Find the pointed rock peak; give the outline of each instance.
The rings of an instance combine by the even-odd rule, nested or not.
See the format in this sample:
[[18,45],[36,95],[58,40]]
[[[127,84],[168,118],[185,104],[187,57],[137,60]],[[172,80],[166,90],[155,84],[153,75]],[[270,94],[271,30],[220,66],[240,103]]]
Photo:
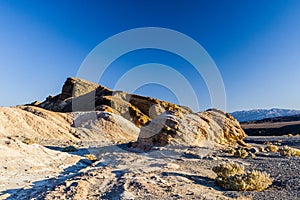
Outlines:
[[[103,86],[100,85],[95,83],[84,80],[79,78],[69,77],[65,82],[63,86],[60,98],[60,100],[64,100],[69,98],[72,97],[78,97],[88,93],[100,87],[100,88],[104,88]],[[106,88],[105,88],[106,90],[110,90]]]

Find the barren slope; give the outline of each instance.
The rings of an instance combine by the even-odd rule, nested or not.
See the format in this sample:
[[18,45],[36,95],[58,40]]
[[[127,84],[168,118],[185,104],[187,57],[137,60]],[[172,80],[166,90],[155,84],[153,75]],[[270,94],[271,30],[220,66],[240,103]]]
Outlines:
[[[199,113],[194,113],[188,108],[148,97],[128,94],[124,92],[114,92],[100,85],[79,79],[69,78],[64,85],[61,94],[49,97],[42,103],[35,102],[29,105],[6,108],[0,107],[0,156],[1,163],[0,198],[17,199],[110,199],[151,199],[155,198],[166,199],[174,198],[197,199],[229,199],[213,183],[214,174],[211,170],[212,165],[217,163],[210,157],[222,146],[246,145],[243,141],[246,135],[236,120],[230,115],[219,110],[213,109]],[[86,153],[96,155],[96,161],[93,163],[85,157]],[[74,102],[80,103],[82,109],[71,112]]]

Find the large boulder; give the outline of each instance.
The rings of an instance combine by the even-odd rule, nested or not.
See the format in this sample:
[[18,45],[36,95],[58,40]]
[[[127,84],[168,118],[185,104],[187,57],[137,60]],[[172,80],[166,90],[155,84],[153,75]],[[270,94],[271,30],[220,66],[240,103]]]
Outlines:
[[213,109],[198,113],[185,114],[180,112],[176,112],[168,111],[152,120],[148,125],[142,127],[137,142],[133,145],[147,151],[156,146],[176,145],[193,146],[212,146],[217,143],[227,145],[232,145],[239,144],[245,146],[247,145],[242,140],[247,136],[240,126],[238,121],[236,120],[230,115],[219,110]]

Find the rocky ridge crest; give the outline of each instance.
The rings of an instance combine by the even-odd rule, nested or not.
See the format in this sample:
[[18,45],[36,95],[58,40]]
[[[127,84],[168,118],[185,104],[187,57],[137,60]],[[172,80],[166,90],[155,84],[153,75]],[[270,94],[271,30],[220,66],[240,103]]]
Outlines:
[[121,91],[113,91],[103,86],[80,79],[76,78],[68,78],[64,84],[61,93],[53,97],[49,97],[43,102],[37,105],[34,102],[33,106],[35,106],[56,112],[62,113],[66,113],[74,111],[86,112],[95,111],[97,112],[102,111],[118,115],[130,121],[140,128],[140,134],[134,146],[147,150],[154,146],[158,146],[170,144],[178,144],[199,146],[205,141],[209,140],[221,144],[236,144],[247,145],[242,141],[246,136],[238,121],[229,114],[216,109],[211,109],[203,112],[194,113],[188,107],[178,105],[152,98],[128,93]]

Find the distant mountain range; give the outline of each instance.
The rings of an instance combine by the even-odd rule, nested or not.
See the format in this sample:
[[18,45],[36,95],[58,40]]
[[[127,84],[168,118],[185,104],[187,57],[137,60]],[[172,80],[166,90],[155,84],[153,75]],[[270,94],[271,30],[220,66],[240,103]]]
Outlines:
[[238,111],[231,113],[239,122],[243,122],[250,121],[259,120],[267,118],[283,117],[287,116],[291,116],[300,114],[300,110],[296,110],[284,109],[272,108],[274,109],[257,109],[245,111]]

